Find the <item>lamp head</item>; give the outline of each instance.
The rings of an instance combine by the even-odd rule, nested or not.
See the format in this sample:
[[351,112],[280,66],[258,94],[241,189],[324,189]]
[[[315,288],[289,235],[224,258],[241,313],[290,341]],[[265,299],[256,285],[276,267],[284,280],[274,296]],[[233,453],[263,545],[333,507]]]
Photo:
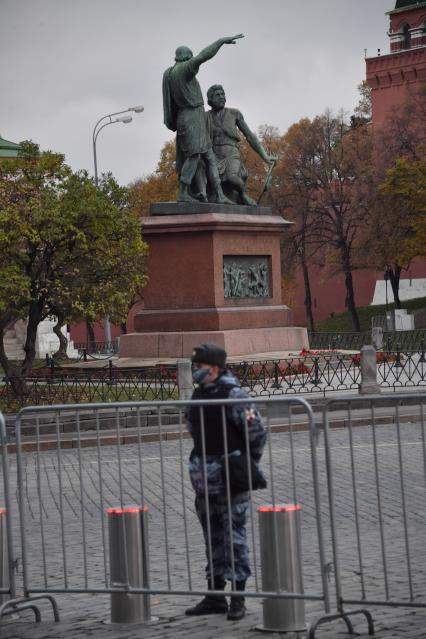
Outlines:
[[121,117],[120,117],[116,119],[116,122],[129,123],[133,120],[132,116],[126,115]]

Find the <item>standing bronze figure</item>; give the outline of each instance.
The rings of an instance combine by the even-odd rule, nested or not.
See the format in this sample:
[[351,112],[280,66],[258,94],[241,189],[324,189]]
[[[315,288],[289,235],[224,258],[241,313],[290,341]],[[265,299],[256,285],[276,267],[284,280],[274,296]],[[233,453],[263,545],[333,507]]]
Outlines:
[[177,132],[176,145],[176,168],[179,178],[179,201],[192,201],[197,200],[206,201],[206,196],[203,192],[192,194],[190,188],[201,159],[205,161],[208,181],[218,203],[233,203],[224,196],[210,137],[207,130],[202,92],[196,76],[199,70],[200,65],[215,56],[224,44],[235,44],[236,40],[244,36],[241,34],[220,39],[201,51],[198,55],[194,56],[191,50],[185,46],[178,47],[175,54],[175,65],[166,70],[163,77],[163,94],[164,122],[169,129]]
[[226,98],[222,85],[213,85],[207,91],[207,100],[211,110],[206,113],[208,131],[211,139],[221,181],[226,194],[237,203],[256,207],[256,202],[246,194],[248,172],[240,157],[241,133],[256,153],[267,163],[271,165],[275,164],[276,158],[268,154],[258,138],[249,128],[242,114],[238,109],[225,108]]

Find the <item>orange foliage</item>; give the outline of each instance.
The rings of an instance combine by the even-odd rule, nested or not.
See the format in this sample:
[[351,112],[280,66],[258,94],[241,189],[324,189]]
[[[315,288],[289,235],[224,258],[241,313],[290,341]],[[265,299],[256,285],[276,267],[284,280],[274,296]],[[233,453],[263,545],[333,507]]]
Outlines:
[[161,151],[160,158],[155,172],[134,182],[129,189],[129,205],[132,211],[139,216],[148,216],[150,204],[159,202],[176,201],[178,184],[175,165],[176,151],[174,140],[165,143]]

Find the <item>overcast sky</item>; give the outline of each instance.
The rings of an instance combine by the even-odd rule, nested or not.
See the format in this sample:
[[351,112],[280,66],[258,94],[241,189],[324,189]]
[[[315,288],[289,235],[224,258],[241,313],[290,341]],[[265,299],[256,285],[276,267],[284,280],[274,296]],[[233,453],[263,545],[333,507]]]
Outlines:
[[265,123],[276,126],[283,132],[298,119],[323,112],[327,107],[352,111],[357,102],[357,86],[365,77],[364,49],[374,56],[379,48],[388,53],[388,19],[385,12],[394,8],[395,0],[10,0],[9,0],[0,0],[0,135],[10,140],[32,139],[43,148],[63,152],[73,169],[86,168],[93,172],[92,132],[95,122],[103,115],[142,103],[145,113],[135,115],[131,124],[114,124],[101,132],[98,142],[99,171],[110,171],[124,184],[154,170],[163,143],[173,135],[163,125],[161,87],[163,71],[172,64],[176,47],[183,44],[191,47],[195,53],[218,38],[243,32],[246,37],[235,45],[224,46],[215,58],[201,67],[198,77],[204,93],[212,83],[224,84],[228,106],[239,107],[253,130]]

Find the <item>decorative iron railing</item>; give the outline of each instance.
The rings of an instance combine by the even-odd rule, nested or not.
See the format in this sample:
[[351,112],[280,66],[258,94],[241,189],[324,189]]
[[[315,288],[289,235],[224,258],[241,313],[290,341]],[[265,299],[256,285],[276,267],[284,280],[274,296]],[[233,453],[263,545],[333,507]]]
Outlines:
[[280,360],[248,361],[238,364],[232,364],[230,368],[245,389],[254,396],[268,396],[288,394],[328,392],[329,391],[358,389],[360,381],[360,360],[353,356],[335,353],[317,355],[311,354],[287,358]]
[[142,369],[117,369],[109,366],[102,369],[62,369],[56,368],[47,373],[45,369],[39,372],[35,371],[29,376],[24,379],[18,378],[5,378],[0,385],[0,409],[8,413],[17,411],[24,406],[32,406],[68,403],[81,403],[131,401],[149,401],[174,399],[178,398],[177,373],[176,367],[170,366],[147,367]]
[[426,364],[425,343],[419,351],[410,351],[406,350],[402,351],[399,349],[394,352],[384,353],[378,353],[378,371],[377,378],[379,385],[383,388],[392,388],[395,390],[399,388],[417,387],[426,386]]
[[371,317],[371,324],[372,328],[380,328],[385,331],[387,327],[387,319],[386,315],[380,315],[376,316]]
[[97,342],[74,342],[74,348],[78,351],[80,355],[107,355],[116,354],[118,351],[118,339],[114,339],[116,340]]
[[[52,364],[49,368],[36,370],[24,379],[18,378],[4,378],[0,385],[0,410],[10,413],[18,410],[23,406],[65,403],[137,401],[176,399],[179,394],[177,366],[160,366],[131,369],[115,368],[110,359],[103,368],[62,368]],[[361,353],[351,353],[305,351],[300,354],[277,360],[247,361],[229,364],[229,368],[240,382],[243,388],[254,397],[265,397],[292,394],[304,394],[319,393],[324,395],[336,391],[356,391],[361,383]],[[412,351],[404,349],[386,352],[377,351],[377,380],[381,387],[392,389],[426,386],[426,341],[422,341],[420,349]]]
[[[308,332],[310,348],[315,349],[340,350],[359,350],[365,345],[372,344],[372,338],[371,331],[359,332],[337,332]],[[422,341],[426,343],[426,329],[419,329],[410,331],[383,331],[383,351],[396,351],[398,346],[402,350],[413,350],[421,349]]]
[[424,350],[424,346],[426,342],[426,329],[416,329],[418,330],[406,331],[383,332],[383,350],[386,351],[409,351]]
[[310,348],[313,349],[340,350],[359,350],[366,344],[371,344],[371,332],[369,331],[357,333],[357,332],[337,332],[308,332]]

